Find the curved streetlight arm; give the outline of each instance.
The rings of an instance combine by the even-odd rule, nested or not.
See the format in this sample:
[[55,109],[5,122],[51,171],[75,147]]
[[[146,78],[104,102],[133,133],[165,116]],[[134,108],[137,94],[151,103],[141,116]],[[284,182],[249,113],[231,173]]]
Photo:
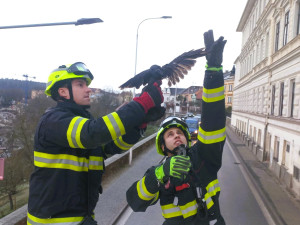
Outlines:
[[[171,16],[161,16],[163,17],[147,18],[140,22],[137,28],[136,39],[136,48],[135,63],[135,67],[134,76],[136,76],[137,61],[137,57],[138,43],[138,34],[139,28],[142,23],[147,20],[158,19],[170,19],[173,17]],[[133,92],[134,90],[133,97],[135,97],[135,89],[134,88]]]
[[83,25],[96,23],[103,22],[100,18],[83,18],[73,22],[64,22],[50,23],[34,24],[20,25],[4,26],[0,26],[0,29],[6,29],[21,28],[34,27],[51,26],[68,25],[75,25],[75,26],[79,25]]

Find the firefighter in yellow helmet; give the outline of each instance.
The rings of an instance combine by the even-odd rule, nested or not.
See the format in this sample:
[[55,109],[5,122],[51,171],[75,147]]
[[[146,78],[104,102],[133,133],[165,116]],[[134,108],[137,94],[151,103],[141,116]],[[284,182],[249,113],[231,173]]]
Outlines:
[[204,36],[206,51],[210,53],[206,56],[207,60],[207,68],[205,72],[203,93],[202,100],[202,121],[199,127],[198,132],[197,142],[192,146],[187,124],[178,117],[168,117],[161,124],[156,137],[156,148],[158,153],[167,157],[164,162],[147,170],[143,178],[133,183],[126,193],[128,203],[134,211],[143,212],[150,206],[157,203],[159,199],[163,217],[165,220],[163,225],[209,225],[211,221],[215,220],[215,224],[224,225],[225,222],[220,212],[219,203],[220,188],[217,173],[221,167],[223,147],[225,142],[225,113],[224,90],[224,82],[222,68],[222,54],[226,41],[221,37],[215,42],[212,31],[207,31]]
[[[30,183],[27,224],[48,224],[66,224],[70,225],[87,224],[98,224],[94,219],[94,211],[99,195],[102,191],[101,180],[104,170],[104,160],[107,154],[118,154],[126,152],[139,140],[141,130],[148,121],[149,110],[161,105],[163,99],[159,80],[149,85],[144,90],[141,95],[116,111],[102,117],[94,119],[87,109],[90,107],[90,97],[91,90],[88,86],[93,79],[93,75],[82,61],[73,64],[60,66],[50,74],[46,87],[45,94],[53,98],[57,102],[56,106],[46,111],[40,120],[34,138],[34,171],[31,176]],[[152,109],[151,120],[159,119],[164,113],[163,109],[156,115]]]

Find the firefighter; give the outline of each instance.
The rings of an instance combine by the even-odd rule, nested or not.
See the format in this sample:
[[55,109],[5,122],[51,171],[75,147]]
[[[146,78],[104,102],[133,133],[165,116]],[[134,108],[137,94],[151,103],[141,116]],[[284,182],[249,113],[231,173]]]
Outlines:
[[105,169],[104,161],[107,154],[120,154],[130,149],[140,138],[141,126],[145,127],[148,110],[161,105],[163,98],[160,86],[161,82],[157,81],[147,86],[139,97],[134,98],[133,100],[116,111],[94,120],[88,110],[90,106],[90,97],[91,89],[88,87],[93,79],[93,75],[84,63],[78,62],[71,65],[63,65],[53,71],[49,76],[45,94],[53,98],[57,102],[56,106],[46,111],[41,118],[37,127],[34,139],[34,170],[30,178],[27,223],[36,225],[47,224],[75,225],[80,224],[98,224],[94,220],[94,208],[102,191],[101,179]]
[[199,127],[197,141],[192,147],[191,144],[191,138],[186,123],[178,117],[168,117],[161,124],[156,137],[156,147],[158,154],[166,156],[165,161],[159,165],[149,168],[142,179],[137,181],[128,189],[126,194],[128,203],[134,211],[143,212],[150,206],[156,204],[160,199],[160,205],[162,210],[162,214],[165,220],[163,225],[208,225],[210,221],[215,221],[215,224],[226,224],[220,212],[219,203],[220,188],[217,174],[221,166],[223,148],[225,141],[225,113],[224,90],[224,82],[222,68],[222,59],[223,51],[226,41],[221,37],[216,41],[214,41],[212,30],[204,33],[205,46],[208,53],[206,57],[207,63],[204,80],[204,84],[202,102],[202,121]]

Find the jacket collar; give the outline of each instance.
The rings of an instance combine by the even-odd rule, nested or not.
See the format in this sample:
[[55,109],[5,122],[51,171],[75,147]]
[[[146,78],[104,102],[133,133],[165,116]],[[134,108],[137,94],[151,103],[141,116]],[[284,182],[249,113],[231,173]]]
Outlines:
[[87,111],[86,107],[82,106],[72,102],[68,102],[64,101],[65,102],[57,102],[57,106],[55,107],[62,108],[66,108],[73,112],[74,113],[78,115],[86,118],[90,118],[92,117],[89,111]]

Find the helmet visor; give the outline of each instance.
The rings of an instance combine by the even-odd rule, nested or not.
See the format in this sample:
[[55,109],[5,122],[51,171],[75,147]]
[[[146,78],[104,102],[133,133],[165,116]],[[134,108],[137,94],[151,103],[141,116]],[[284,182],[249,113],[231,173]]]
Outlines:
[[68,73],[72,73],[76,75],[87,75],[89,76],[91,80],[93,80],[93,76],[90,71],[86,66],[84,63],[80,62],[75,62],[77,63],[72,64],[67,70]]

